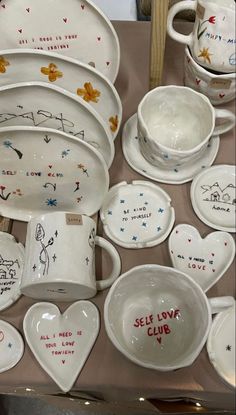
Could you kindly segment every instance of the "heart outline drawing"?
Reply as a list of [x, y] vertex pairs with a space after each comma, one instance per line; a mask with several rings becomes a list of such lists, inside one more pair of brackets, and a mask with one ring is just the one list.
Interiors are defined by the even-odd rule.
[[[187, 274], [195, 280], [200, 285], [204, 292], [207, 292], [223, 276], [234, 260], [235, 254], [235, 243], [233, 237], [229, 233], [222, 231], [216, 231], [212, 232], [203, 239], [196, 227], [186, 224], [180, 224], [175, 227], [170, 235], [168, 243], [169, 252], [173, 267]], [[192, 240], [191, 245], [189, 242], [190, 238]]]
[[34, 356], [40, 365], [59, 387], [63, 392], [67, 393], [72, 387], [79, 375], [90, 354], [99, 333], [100, 327], [100, 317], [98, 309], [92, 302], [85, 300], [81, 300], [70, 305], [62, 314], [58, 307], [54, 304], [49, 302], [39, 302], [30, 307], [26, 313], [23, 322], [23, 328], [26, 341]]

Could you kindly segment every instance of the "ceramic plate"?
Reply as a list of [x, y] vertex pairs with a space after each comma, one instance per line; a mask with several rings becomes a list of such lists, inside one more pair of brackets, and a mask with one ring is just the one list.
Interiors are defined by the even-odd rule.
[[89, 355], [99, 333], [100, 323], [99, 313], [95, 305], [88, 301], [79, 301], [71, 305], [62, 315], [56, 305], [46, 302], [34, 304], [26, 313], [23, 323], [24, 333], [28, 344], [36, 359], [42, 367], [64, 392], [68, 392], [71, 388], [82, 369]]
[[169, 251], [173, 266], [174, 267], [190, 275], [201, 287], [205, 292], [211, 288], [225, 273], [233, 261], [235, 256], [235, 243], [233, 238], [229, 233], [217, 231], [208, 235], [203, 239], [195, 227], [185, 224], [181, 224], [174, 228], [169, 238]]
[[0, 373], [4, 372], [14, 367], [21, 359], [24, 352], [24, 344], [21, 336], [18, 332], [13, 326], [6, 322], [0, 319]]
[[107, 167], [103, 158], [98, 151], [88, 144], [65, 133], [49, 129], [44, 129], [33, 127], [7, 127], [0, 131], [0, 215], [23, 221], [29, 221], [31, 217], [56, 210], [87, 214], [89, 216], [97, 212], [101, 206], [109, 185], [109, 179]]
[[216, 165], [200, 173], [193, 181], [191, 187], [191, 200], [193, 208], [196, 214], [200, 219], [202, 221], [212, 228], [224, 231], [235, 232], [236, 230], [235, 222], [236, 218], [235, 213], [236, 201], [235, 197], [236, 181], [235, 182], [236, 170], [234, 165]]
[[10, 85], [0, 88], [0, 127], [11, 126], [27, 126], [48, 127], [71, 134], [87, 142], [95, 147], [103, 156], [109, 168], [114, 158], [114, 143], [110, 132], [107, 126], [93, 108], [84, 101], [77, 98], [72, 94], [57, 86], [44, 83], [31, 82], [33, 83], [22, 83]]
[[109, 19], [105, 17], [101, 10], [89, 0], [68, 0], [65, 2], [62, 0], [51, 0], [50, 2], [43, 0], [12, 0], [3, 2], [1, 4], [0, 27], [3, 34], [0, 39], [0, 49], [24, 48], [31, 49], [37, 49], [56, 52], [60, 54], [75, 58], [83, 62], [89, 63], [95, 67], [113, 82], [116, 78], [118, 72], [120, 61], [120, 49], [117, 35]]
[[219, 137], [215, 137], [211, 139], [207, 149], [201, 159], [194, 163], [190, 163], [183, 167], [179, 167], [173, 170], [162, 169], [149, 163], [142, 155], [139, 148], [139, 142], [137, 136], [137, 115], [135, 114], [127, 121], [124, 127], [122, 137], [122, 147], [124, 156], [127, 162], [133, 170], [137, 171], [141, 175], [158, 182], [172, 184], [182, 184], [191, 181], [196, 174], [200, 171], [213, 163], [218, 152], [220, 141]]
[[24, 248], [22, 244], [16, 242], [15, 238], [11, 235], [5, 232], [0, 232], [0, 310], [3, 310], [7, 308], [16, 301], [20, 296], [20, 287], [23, 268], [24, 262]]
[[234, 306], [220, 313], [214, 318], [212, 327], [210, 331], [207, 343], [207, 349], [210, 361], [214, 367], [221, 378], [229, 385], [235, 388], [236, 387], [235, 378], [235, 304]]
[[14, 50], [0, 51], [0, 66], [2, 64], [2, 72], [0, 69], [0, 87], [18, 82], [27, 82], [31, 81], [46, 82], [63, 88], [79, 97], [91, 105], [101, 116], [115, 138], [118, 132], [122, 118], [122, 105], [118, 94], [112, 83], [100, 72], [88, 65], [71, 58], [65, 57], [56, 53], [37, 50], [23, 49], [18, 49]]
[[151, 247], [159, 244], [166, 239], [173, 226], [175, 218], [174, 210], [171, 206], [171, 200], [168, 194], [155, 184], [145, 181], [134, 181], [128, 185], [125, 181], [120, 183], [110, 189], [105, 199], [102, 207], [100, 211], [100, 216], [103, 223], [105, 233], [111, 239], [120, 246], [128, 248], [142, 248]]

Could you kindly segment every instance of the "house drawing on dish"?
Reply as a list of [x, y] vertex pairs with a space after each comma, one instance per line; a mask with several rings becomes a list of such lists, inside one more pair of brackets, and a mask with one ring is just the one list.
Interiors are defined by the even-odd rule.
[[235, 195], [236, 187], [234, 184], [230, 183], [229, 184], [225, 186], [221, 186], [218, 182], [216, 182], [212, 185], [203, 185], [201, 186], [202, 192], [203, 197], [204, 195], [203, 201], [205, 201], [211, 203], [219, 203], [231, 205], [235, 205], [236, 203]]

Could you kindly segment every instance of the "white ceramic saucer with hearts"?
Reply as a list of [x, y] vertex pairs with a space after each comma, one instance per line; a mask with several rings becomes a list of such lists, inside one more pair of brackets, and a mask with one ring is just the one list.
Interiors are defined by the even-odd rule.
[[100, 319], [97, 307], [92, 303], [88, 301], [79, 301], [71, 305], [63, 315], [55, 304], [45, 302], [37, 303], [28, 310], [24, 318], [23, 327], [26, 340], [36, 359], [42, 367], [60, 388], [63, 392], [68, 392], [71, 388], [82, 369], [98, 336], [100, 325]]
[[205, 292], [211, 288], [223, 275], [227, 270], [233, 261], [235, 256], [235, 245], [233, 237], [229, 233], [221, 231], [212, 232], [203, 239], [196, 228], [187, 224], [180, 224], [174, 228], [169, 238], [169, 251], [173, 267], [181, 271], [186, 273], [194, 279], [201, 287]]

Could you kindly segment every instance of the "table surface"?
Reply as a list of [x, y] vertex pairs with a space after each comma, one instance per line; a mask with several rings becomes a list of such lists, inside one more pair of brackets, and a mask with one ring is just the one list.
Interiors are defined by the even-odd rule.
[[[221, 380], [209, 361], [205, 346], [192, 366], [170, 373], [164, 373], [139, 367], [125, 358], [112, 344], [105, 333], [103, 315], [103, 304], [108, 291], [106, 290], [90, 300], [99, 307], [101, 318], [101, 329], [97, 340], [91, 353], [70, 393], [84, 392], [96, 397], [109, 400], [120, 399], [136, 399], [142, 396], [149, 398], [166, 398], [186, 397], [204, 401], [210, 407], [230, 409], [234, 406], [234, 391]], [[149, 78], [149, 58], [150, 22], [113, 22], [120, 40], [121, 50], [121, 62], [119, 74], [115, 84], [123, 104], [123, 123], [136, 112], [138, 104], [148, 90]], [[42, 394], [51, 394], [60, 393], [58, 387], [40, 366], [26, 344], [23, 358], [16, 367], [0, 375], [0, 393], [20, 393], [27, 388], [34, 392]], [[176, 213], [176, 224], [185, 223], [191, 224], [197, 228], [202, 236], [214, 231], [200, 221], [192, 209], [189, 195], [190, 183], [180, 185], [158, 184], [169, 193]], [[158, 246], [151, 248], [139, 250], [130, 250], [116, 246], [122, 260], [122, 273], [137, 265], [152, 263], [162, 265], [171, 266], [168, 250], [168, 244], [167, 240]], [[163, 80], [163, 84], [183, 85], [183, 66], [184, 46], [173, 41], [167, 37]], [[136, 179], [147, 180], [129, 167], [123, 156], [121, 148], [121, 131], [116, 140], [116, 155], [110, 171], [110, 186], [125, 180], [129, 182]], [[12, 323], [23, 335], [22, 325], [24, 316], [29, 307], [37, 301], [23, 296], [12, 307], [0, 313], [0, 318]], [[214, 164], [235, 164], [235, 140], [233, 130], [221, 137], [220, 149]], [[208, 297], [224, 295], [231, 295], [235, 297], [235, 288], [234, 263], [216, 285], [207, 292]], [[106, 275], [110, 266], [107, 256], [98, 251], [96, 255], [96, 266], [98, 274]], [[21, 242], [25, 243], [26, 223], [14, 221], [12, 230], [12, 234]], [[180, 21], [181, 31], [189, 31], [189, 23]], [[68, 307], [68, 303], [57, 303], [62, 312]], [[234, 109], [233, 102], [223, 106], [229, 109]], [[103, 235], [101, 223], [98, 224], [98, 234]]]

